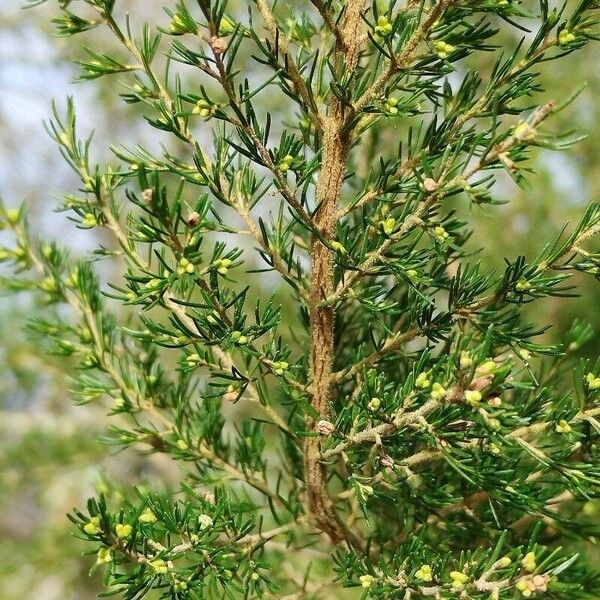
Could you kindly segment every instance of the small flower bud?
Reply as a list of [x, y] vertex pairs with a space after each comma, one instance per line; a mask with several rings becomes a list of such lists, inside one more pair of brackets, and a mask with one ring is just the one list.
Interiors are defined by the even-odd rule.
[[99, 533], [100, 529], [100, 516], [95, 516], [90, 518], [90, 519], [83, 527], [83, 531], [89, 535], [95, 535]]
[[395, 465], [395, 463], [392, 457], [386, 454], [385, 454], [380, 457], [380, 463], [382, 467], [387, 468], [393, 469]]
[[564, 29], [559, 32], [558, 39], [559, 45], [564, 46], [568, 45], [576, 40], [576, 36], [572, 32], [567, 29]]
[[521, 564], [526, 571], [531, 572], [535, 571], [537, 567], [536, 558], [535, 553], [530, 552], [525, 555], [526, 556], [522, 559]]
[[325, 437], [329, 436], [335, 431], [335, 427], [333, 423], [325, 420], [320, 420], [316, 425], [316, 429], [319, 434]]
[[384, 221], [381, 221], [380, 224], [383, 231], [386, 235], [391, 235], [393, 232], [396, 224], [396, 220], [395, 219], [390, 217]]
[[480, 391], [476, 390], [466, 390], [464, 394], [465, 400], [469, 404], [474, 406], [478, 404], [482, 399], [482, 395]]
[[243, 345], [247, 343], [248, 341], [248, 337], [242, 334], [242, 332], [238, 331], [234, 331], [231, 335], [232, 340], [237, 344], [239, 345]]
[[193, 228], [197, 226], [200, 221], [200, 214], [194, 211], [188, 214], [185, 220], [186, 224], [189, 228]]
[[213, 526], [213, 520], [210, 516], [205, 514], [201, 514], [198, 518], [199, 528], [200, 530], [204, 530], [208, 528]]
[[430, 565], [426, 564], [420, 567], [415, 573], [415, 577], [421, 581], [427, 582], [431, 582], [433, 579], [432, 569]]
[[152, 188], [148, 188], [144, 190], [143, 190], [141, 194], [143, 201], [147, 204], [151, 204], [153, 200], [153, 192]]
[[431, 398], [435, 400], [441, 400], [447, 395], [447, 391], [445, 387], [441, 384], [435, 381], [432, 386], [431, 394]]
[[222, 37], [213, 36], [210, 41], [210, 45], [213, 51], [216, 55], [220, 55], [225, 53], [228, 47], [227, 41]]
[[569, 433], [573, 430], [571, 426], [566, 420], [562, 419], [557, 423], [555, 427], [555, 431], [558, 433]]
[[438, 41], [434, 43], [434, 49], [439, 58], [446, 59], [451, 53], [455, 51], [456, 48], [454, 46], [443, 41]]
[[101, 547], [97, 553], [96, 564], [100, 565], [103, 564], [110, 563], [113, 556], [111, 548]]
[[429, 372], [422, 372], [416, 377], [415, 382], [415, 387], [419, 388], [420, 389], [424, 389], [428, 388], [431, 384], [431, 382], [429, 378]]
[[131, 525], [118, 523], [115, 527], [115, 531], [119, 539], [125, 539], [131, 536], [133, 530]]
[[374, 580], [373, 576], [366, 574], [368, 575], [363, 575], [359, 577], [359, 581], [360, 581], [362, 587], [366, 589], [370, 588], [372, 585]]
[[381, 406], [381, 402], [380, 398], [374, 397], [372, 397], [367, 406], [369, 410], [374, 412], [378, 410], [379, 410], [380, 406]]
[[511, 565], [512, 564], [512, 560], [509, 556], [504, 556], [498, 560], [498, 564], [499, 568], [505, 568]]
[[431, 178], [425, 178], [423, 181], [423, 187], [427, 192], [431, 193], [436, 192], [439, 186], [438, 182]]
[[336, 241], [332, 241], [331, 244], [332, 249], [333, 249], [341, 254], [347, 254], [347, 250], [346, 249], [340, 242]]
[[472, 358], [470, 353], [466, 351], [462, 351], [460, 355], [460, 360], [459, 362], [461, 369], [467, 369], [471, 367], [473, 363], [473, 358]]
[[149, 508], [145, 508], [138, 518], [138, 519], [141, 523], [148, 524], [152, 524], [156, 522], [157, 518], [154, 512]]

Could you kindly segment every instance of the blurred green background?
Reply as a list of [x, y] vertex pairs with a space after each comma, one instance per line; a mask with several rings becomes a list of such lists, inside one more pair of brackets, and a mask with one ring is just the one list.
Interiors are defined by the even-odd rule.
[[[75, 406], [69, 396], [68, 366], [63, 359], [43, 356], [25, 329], [17, 326], [45, 309], [25, 295], [16, 303], [13, 298], [0, 298], [0, 597], [4, 600], [87, 600], [101, 590], [98, 577], [89, 578], [87, 570], [94, 560], [80, 558], [84, 547], [74, 536], [65, 515], [73, 506], [82, 506], [94, 489], [118, 490], [119, 483], [172, 480], [178, 469], [158, 456], [141, 457], [128, 452], [117, 454], [101, 445], [100, 439], [106, 419], [101, 405]], [[52, 98], [62, 106], [67, 95], [74, 95], [81, 131], [96, 130], [94, 150], [99, 161], [109, 157], [108, 145], [123, 141], [155, 144], [156, 133], [139, 120], [139, 109], [122, 103], [115, 92], [115, 82], [107, 77], [92, 84], [71, 84], [77, 73], [71, 59], [81, 56], [84, 49], [55, 36], [50, 22], [57, 5], [52, 2], [32, 10], [22, 10], [22, 0], [6, 0], [0, 4], [0, 195], [9, 206], [26, 201], [33, 229], [40, 235], [67, 238], [75, 253], [82, 253], [96, 242], [91, 233], [78, 231], [64, 216], [53, 212], [58, 195], [77, 189], [77, 182], [41, 125], [49, 115]], [[530, 190], [520, 190], [508, 179], [500, 178], [496, 193], [507, 205], [470, 214], [476, 224], [472, 248], [482, 247], [482, 255], [489, 268], [502, 268], [502, 258], [522, 253], [531, 256], [556, 237], [566, 222], [574, 223], [588, 201], [600, 199], [600, 72], [597, 46], [592, 46], [565, 60], [541, 66], [546, 90], [535, 102], [565, 99], [584, 80], [589, 84], [577, 101], [548, 125], [558, 133], [573, 129], [591, 134], [568, 154], [537, 151]], [[581, 281], [582, 298], [574, 300], [553, 299], [527, 308], [536, 321], [554, 324], [547, 336], [557, 339], [576, 317], [586, 319], [600, 332], [600, 286], [589, 280]], [[120, 1], [119, 6], [131, 12], [137, 26], [143, 18], [166, 24], [169, 18], [161, 11], [161, 0]], [[406, 128], [400, 122], [388, 133], [393, 144]], [[509, 48], [516, 43], [513, 30], [500, 39]], [[114, 43], [97, 32], [93, 34], [107, 50]], [[600, 348], [600, 336], [585, 351], [595, 356]], [[484, 74], [492, 62], [484, 55], [479, 66]], [[7, 242], [0, 235], [0, 246]]]

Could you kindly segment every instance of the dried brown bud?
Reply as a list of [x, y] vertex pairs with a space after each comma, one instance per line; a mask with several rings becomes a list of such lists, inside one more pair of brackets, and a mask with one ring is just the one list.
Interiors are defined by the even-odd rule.
[[229, 385], [227, 389], [225, 394], [223, 396], [224, 401], [233, 403], [237, 401], [240, 395], [240, 389], [233, 385]]
[[219, 37], [215, 36], [210, 39], [210, 45], [212, 49], [215, 54], [223, 54], [227, 49], [228, 45], [226, 39]]
[[479, 377], [473, 380], [469, 386], [469, 390], [475, 390], [480, 391], [492, 383], [493, 379], [492, 375], [484, 375], [486, 376]]
[[145, 203], [149, 204], [152, 202], [153, 198], [153, 189], [149, 188], [142, 191], [141, 196]]
[[335, 431], [335, 427], [333, 423], [325, 420], [320, 420], [316, 425], [316, 429], [320, 435], [324, 436], [328, 436]]
[[197, 226], [200, 220], [200, 216], [197, 212], [193, 212], [189, 214], [188, 214], [186, 218], [186, 222], [187, 226], [191, 228]]
[[436, 191], [438, 189], [439, 185], [434, 179], [430, 178], [425, 178], [423, 181], [423, 187], [426, 191], [431, 193]]
[[380, 457], [380, 463], [383, 467], [393, 469], [395, 464], [393, 458], [386, 454], [385, 454]]

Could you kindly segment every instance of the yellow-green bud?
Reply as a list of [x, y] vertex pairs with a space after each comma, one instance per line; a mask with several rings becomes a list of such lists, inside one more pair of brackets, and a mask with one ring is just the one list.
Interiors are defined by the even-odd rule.
[[436, 226], [433, 231], [435, 239], [439, 242], [442, 243], [447, 239], [448, 239], [449, 235], [445, 228], [441, 226]]
[[375, 33], [382, 37], [386, 37], [390, 35], [393, 30], [393, 26], [385, 15], [381, 15], [378, 19], [376, 25], [374, 29]]
[[431, 582], [433, 578], [432, 569], [430, 565], [426, 564], [423, 565], [416, 571], [415, 576], [418, 579], [425, 582]]
[[381, 406], [381, 402], [380, 398], [374, 397], [369, 401], [368, 405], [368, 409], [372, 411], [377, 411]]
[[333, 241], [332, 243], [331, 241], [331, 247], [337, 252], [338, 252], [342, 254], [347, 254], [347, 250], [345, 248], [341, 243], [337, 241]]
[[415, 381], [415, 385], [417, 388], [424, 389], [428, 388], [431, 384], [429, 377], [429, 372], [422, 372], [416, 377]]
[[571, 426], [566, 420], [562, 419], [557, 423], [555, 427], [555, 431], [559, 433], [569, 433], [573, 430]]
[[166, 562], [162, 559], [156, 559], [152, 561], [151, 560], [149, 564], [152, 568], [157, 574], [164, 574], [168, 572], [168, 566]]
[[19, 221], [20, 217], [20, 210], [18, 209], [7, 209], [5, 215], [6, 213], [6, 218], [9, 224], [13, 226], [17, 225]]
[[571, 43], [576, 40], [576, 36], [572, 32], [567, 29], [563, 29], [558, 36], [558, 41], [560, 46], [565, 46]]
[[99, 533], [100, 529], [100, 516], [95, 516], [90, 518], [90, 520], [84, 525], [83, 530], [86, 533], [90, 535], [95, 535]]
[[118, 523], [115, 527], [115, 531], [117, 535], [120, 539], [124, 539], [129, 538], [132, 532], [132, 526], [128, 524], [124, 524]]
[[154, 512], [149, 508], [145, 508], [138, 518], [138, 520], [142, 523], [147, 524], [151, 524], [157, 522], [157, 518]]
[[522, 560], [521, 563], [524, 569], [529, 572], [534, 572], [537, 567], [536, 558], [535, 553], [529, 551]]
[[396, 220], [395, 219], [390, 217], [384, 221], [381, 222], [381, 226], [383, 230], [383, 232], [387, 235], [391, 235], [393, 232], [396, 224]]
[[371, 587], [374, 581], [374, 580], [373, 576], [366, 574], [368, 575], [363, 575], [359, 577], [359, 581], [360, 581], [362, 587], [366, 589]]
[[248, 337], [242, 334], [242, 332], [238, 331], [234, 331], [231, 335], [233, 341], [239, 345], [243, 345], [247, 343], [248, 341]]
[[98, 550], [97, 555], [96, 564], [103, 564], [110, 563], [112, 559], [113, 554], [110, 548], [103, 547]]
[[84, 217], [82, 221], [82, 224], [87, 228], [91, 228], [95, 227], [98, 223], [96, 218], [94, 214], [92, 213], [87, 213]]
[[431, 394], [431, 398], [435, 400], [441, 400], [446, 396], [447, 392], [446, 388], [441, 384], [435, 381], [432, 386]]
[[284, 371], [288, 369], [289, 365], [290, 364], [285, 361], [280, 361], [273, 363], [273, 368], [275, 373], [279, 375], [282, 375]]
[[434, 49], [439, 58], [444, 59], [448, 57], [456, 49], [454, 46], [443, 41], [438, 41], [434, 43]]
[[479, 403], [482, 399], [482, 395], [480, 391], [476, 390], [466, 390], [464, 396], [465, 400], [468, 404], [475, 405]]

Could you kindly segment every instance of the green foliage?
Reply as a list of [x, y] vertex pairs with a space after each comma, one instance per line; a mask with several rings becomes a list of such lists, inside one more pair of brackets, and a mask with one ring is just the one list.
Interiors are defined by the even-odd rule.
[[[13, 237], [0, 255], [15, 271], [1, 282], [8, 291], [39, 293], [48, 303], [47, 314], [28, 323], [48, 352], [70, 358], [73, 396], [79, 403], [108, 402], [113, 421], [106, 443], [166, 455], [181, 467], [180, 489], [136, 489], [137, 497], [118, 503], [100, 496], [70, 516], [105, 574], [106, 594], [132, 599], [154, 594], [163, 598], [337, 597], [438, 598], [598, 597], [600, 582], [594, 569], [563, 545], [594, 541], [599, 529], [591, 515], [600, 490], [598, 459], [600, 365], [577, 357], [593, 330], [578, 321], [559, 343], [542, 338], [550, 323], [527, 321], [523, 305], [575, 294], [574, 273], [599, 278], [600, 256], [591, 245], [600, 228], [600, 204], [591, 204], [577, 222], [531, 257], [506, 258], [503, 272], [488, 271], [470, 241], [473, 226], [456, 209], [497, 211], [496, 178], [505, 173], [519, 186], [535, 185], [531, 157], [536, 148], [565, 150], [581, 137], [547, 130], [547, 120], [571, 104], [579, 90], [553, 90], [559, 97], [545, 97], [538, 65], [568, 56], [596, 37], [595, 3], [589, 0], [552, 7], [546, 2], [447, 0], [394, 2], [312, 0], [297, 7], [254, 0], [244, 12], [224, 0], [172, 3], [163, 22], [142, 25], [139, 36], [114, 1], [86, 0], [75, 7], [64, 1], [54, 22], [60, 34], [93, 36], [95, 28], [107, 27], [121, 44], [121, 54], [89, 48], [79, 79], [118, 77], [124, 102], [136, 105], [159, 139], [172, 138], [175, 146], [158, 150], [127, 140], [113, 147], [115, 165], [97, 165], [91, 158], [92, 138], [79, 139], [73, 102], [55, 110], [47, 128], [82, 185], [59, 206], [80, 229], [105, 231], [114, 242], [76, 259], [57, 244], [40, 241], [29, 233], [25, 210], [0, 209], [1, 221]], [[287, 286], [269, 295], [254, 274], [273, 270]], [[527, 33], [511, 52], [501, 52], [498, 35], [510, 29]], [[120, 277], [107, 276], [96, 263], [114, 257], [122, 268]], [[279, 115], [269, 113], [269, 95], [285, 103]]]

